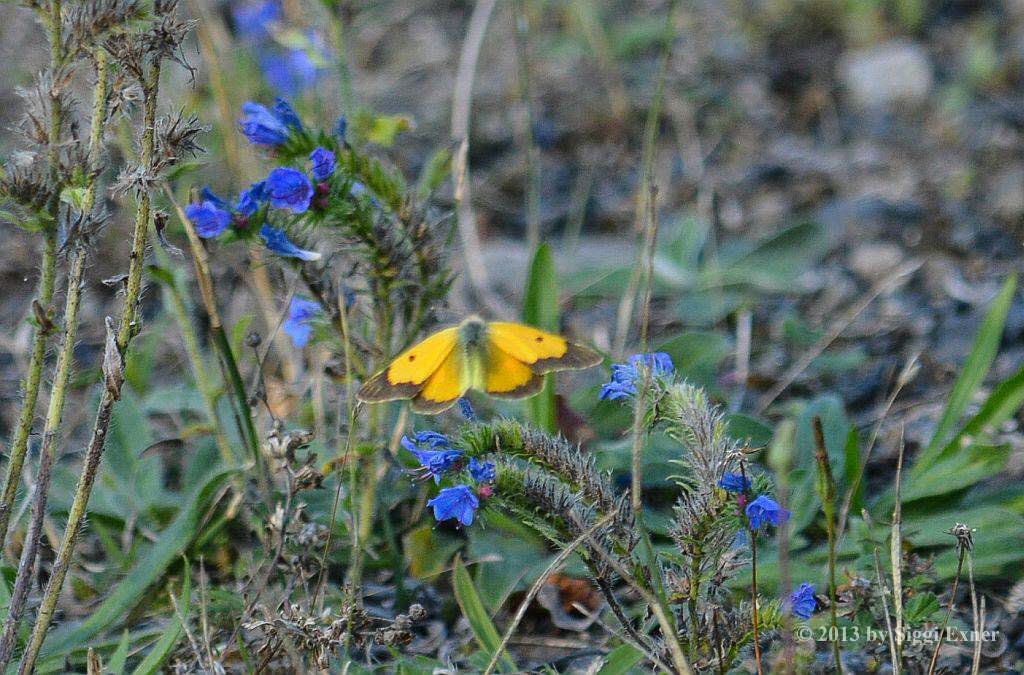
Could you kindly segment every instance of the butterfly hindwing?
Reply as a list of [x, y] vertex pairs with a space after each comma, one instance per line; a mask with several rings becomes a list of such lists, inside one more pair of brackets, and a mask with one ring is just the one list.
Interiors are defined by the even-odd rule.
[[534, 373], [531, 367], [518, 358], [499, 346], [497, 342], [492, 340], [488, 346], [485, 364], [485, 374], [484, 389], [490, 395], [501, 398], [521, 398], [537, 392], [543, 384], [543, 379]]
[[464, 356], [461, 349], [456, 348], [451, 350], [447, 357], [440, 363], [413, 399], [413, 409], [418, 412], [429, 413], [441, 412], [455, 403], [466, 391], [469, 387], [469, 383], [465, 381], [462, 363]]

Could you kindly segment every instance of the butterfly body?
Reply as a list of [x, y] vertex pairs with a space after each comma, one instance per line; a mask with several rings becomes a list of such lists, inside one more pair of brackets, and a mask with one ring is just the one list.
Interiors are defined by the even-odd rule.
[[366, 403], [409, 398], [416, 412], [432, 413], [441, 412], [452, 405], [470, 389], [480, 390], [499, 398], [523, 398], [541, 391], [544, 373], [589, 367], [600, 362], [601, 356], [594, 351], [567, 341], [560, 336], [520, 324], [504, 322], [489, 322], [472, 315], [457, 326], [441, 330], [398, 355], [389, 366], [366, 382], [358, 392], [358, 398]]

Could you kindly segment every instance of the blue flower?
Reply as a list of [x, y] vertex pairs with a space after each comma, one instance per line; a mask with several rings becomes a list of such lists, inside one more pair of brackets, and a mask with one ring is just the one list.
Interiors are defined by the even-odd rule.
[[281, 19], [281, 9], [279, 3], [275, 0], [266, 0], [265, 2], [251, 3], [251, 2], [235, 4], [232, 8], [232, 14], [237, 32], [241, 38], [256, 41], [269, 38], [271, 25]]
[[235, 210], [240, 214], [249, 216], [256, 212], [268, 199], [265, 181], [260, 181], [251, 185], [248, 189], [242, 191], [239, 195], [237, 204]]
[[641, 368], [650, 369], [652, 375], [659, 378], [667, 378], [674, 374], [675, 368], [670, 356], [665, 353], [656, 353], [631, 356], [627, 364], [612, 364], [612, 380], [603, 386], [598, 397], [602, 400], [616, 400], [636, 395], [636, 383], [641, 375]]
[[[415, 456], [423, 468], [427, 468], [427, 474], [434, 478], [435, 483], [439, 483], [443, 475], [454, 469], [464, 458], [464, 454], [459, 450], [450, 447], [448, 440], [445, 436], [432, 432], [419, 432], [412, 439], [404, 436], [401, 440], [401, 445]], [[432, 449], [420, 449], [419, 444], [429, 444]]]
[[302, 132], [303, 128], [300, 118], [291, 105], [285, 98], [277, 97], [274, 104], [274, 115], [286, 126]]
[[489, 483], [494, 481], [496, 477], [496, 468], [494, 462], [480, 462], [475, 458], [471, 458], [469, 464], [469, 472], [474, 481], [478, 483]]
[[749, 521], [750, 530], [758, 531], [766, 524], [778, 526], [788, 521], [791, 513], [766, 495], [759, 496], [746, 507], [745, 512]]
[[428, 501], [428, 505], [433, 507], [435, 518], [438, 522], [450, 519], [455, 519], [465, 526], [471, 525], [474, 519], [475, 513], [479, 506], [479, 500], [470, 487], [465, 485], [457, 486], [443, 489], [438, 496]]
[[798, 618], [805, 620], [809, 619], [817, 608], [817, 601], [815, 595], [815, 586], [812, 584], [802, 583], [798, 589], [792, 593], [789, 600], [790, 610], [792, 614]]
[[462, 414], [467, 420], [471, 421], [475, 420], [475, 414], [470, 402], [466, 397], [461, 397], [458, 402], [459, 407]]
[[311, 181], [304, 173], [292, 168], [282, 167], [272, 170], [266, 180], [266, 192], [271, 205], [277, 208], [286, 208], [296, 213], [302, 213], [308, 210], [314, 190]]
[[749, 491], [751, 486], [749, 479], [738, 473], [726, 472], [721, 480], [719, 481], [718, 486], [726, 491], [743, 494]]
[[227, 201], [212, 191], [209, 186], [205, 186], [201, 192], [201, 201], [206, 202], [210, 202], [220, 209], [230, 211], [230, 206]]
[[284, 144], [288, 139], [288, 126], [264, 106], [250, 101], [242, 105], [242, 112], [247, 116], [240, 123], [242, 131], [251, 144], [274, 146]]
[[232, 219], [231, 213], [218, 207], [214, 202], [207, 200], [197, 204], [188, 204], [185, 209], [185, 214], [194, 226], [198, 235], [203, 238], [211, 238], [219, 235], [230, 226]]
[[321, 309], [317, 302], [298, 297], [294, 297], [290, 303], [288, 316], [282, 327], [284, 332], [290, 337], [295, 348], [301, 349], [307, 345], [312, 333], [311, 321], [319, 314]]
[[334, 134], [341, 140], [344, 141], [346, 136], [348, 123], [346, 116], [342, 115], [337, 120], [334, 130]]
[[313, 60], [305, 49], [288, 49], [283, 51], [273, 50], [264, 51], [260, 58], [259, 64], [264, 77], [272, 89], [287, 96], [294, 96], [311, 87], [316, 81], [318, 77], [318, 66]]
[[283, 229], [273, 227], [268, 224], [264, 224], [261, 229], [259, 235], [269, 250], [284, 257], [292, 257], [307, 261], [311, 261], [320, 259], [320, 254], [315, 252], [301, 249], [290, 240]]
[[311, 153], [310, 158], [312, 165], [312, 174], [315, 181], [319, 183], [327, 180], [334, 174], [336, 167], [336, 161], [335, 154], [331, 151], [322, 147], [318, 147]]

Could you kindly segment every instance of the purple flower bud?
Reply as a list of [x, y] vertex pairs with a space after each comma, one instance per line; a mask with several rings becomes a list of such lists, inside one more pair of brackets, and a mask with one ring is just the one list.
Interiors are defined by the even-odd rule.
[[311, 261], [320, 259], [320, 254], [313, 251], [301, 249], [292, 242], [283, 229], [273, 227], [268, 224], [264, 224], [261, 229], [259, 235], [269, 250], [278, 255], [285, 257], [292, 257], [307, 261]]
[[318, 147], [311, 153], [310, 158], [312, 165], [312, 173], [314, 180], [321, 184], [326, 181], [334, 174], [336, 167], [336, 161], [335, 154], [331, 151], [322, 147]]
[[809, 619], [817, 608], [817, 600], [815, 596], [815, 586], [807, 583], [802, 583], [798, 589], [791, 594], [789, 601], [790, 610], [793, 615], [801, 619], [805, 620]]

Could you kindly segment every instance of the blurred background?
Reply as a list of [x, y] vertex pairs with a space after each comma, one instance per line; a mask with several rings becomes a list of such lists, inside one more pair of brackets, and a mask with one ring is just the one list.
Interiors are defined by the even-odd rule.
[[[518, 0], [474, 3], [442, 0], [227, 2], [182, 0], [181, 11], [199, 23], [182, 56], [192, 69], [167, 68], [162, 91], [164, 105], [196, 113], [208, 128], [204, 153], [184, 172], [182, 181], [230, 195], [266, 174], [266, 163], [237, 131], [242, 103], [287, 97], [309, 125], [330, 129], [341, 114], [373, 152], [415, 177], [438, 150], [456, 147], [467, 110], [470, 214], [452, 245], [454, 267], [476, 263], [497, 303], [490, 311], [519, 307], [534, 243], [547, 240], [554, 250], [564, 304], [574, 306], [566, 330], [617, 357], [633, 339], [618, 329], [619, 300], [631, 282], [647, 191], [643, 168], [648, 162], [660, 223], [653, 279], [652, 341], [673, 355], [682, 373], [725, 405], [752, 440], [770, 439], [765, 411], [800, 414], [805, 429], [812, 414], [866, 431], [881, 417], [898, 371], [914, 359], [921, 368], [900, 394], [869, 465], [868, 489], [889, 484], [900, 432], [912, 451], [927, 444], [987, 308], [1008, 276], [1020, 268], [1024, 215], [1024, 0], [701, 0], [677, 4], [656, 1]], [[7, 437], [18, 410], [19, 384], [28, 357], [30, 328], [24, 321], [36, 284], [37, 237], [4, 224], [0, 249], [0, 435]], [[42, 32], [25, 9], [0, 5], [0, 153], [23, 151], [4, 130], [18, 123], [23, 108], [15, 92], [42, 68], [48, 54]], [[114, 308], [115, 292], [101, 281], [121, 271], [128, 247], [125, 227], [115, 224], [103, 231], [105, 254], [92, 260], [78, 345], [78, 402], [89, 401], [103, 349], [103, 317]], [[995, 440], [1009, 448], [1005, 465], [982, 475], [966, 503], [996, 495], [1003, 511], [988, 511], [1003, 526], [981, 546], [1020, 551], [1024, 442], [1015, 417], [995, 431]], [[230, 326], [271, 297], [280, 303], [260, 309], [266, 318], [285, 307], [285, 295], [253, 291], [279, 277], [237, 248], [214, 246], [215, 273]], [[158, 292], [146, 294], [147, 327], [129, 373], [139, 388], [174, 390], [184, 359]], [[562, 402], [587, 412], [588, 423], [563, 411], [563, 431], [576, 440], [611, 439], [629, 425], [624, 412], [596, 400], [597, 373]], [[971, 406], [1024, 362], [1024, 299], [1013, 296], [993, 367]], [[271, 402], [284, 416], [299, 408], [304, 386], [284, 366], [270, 375]], [[461, 275], [442, 321], [482, 308], [480, 288]], [[624, 481], [625, 451], [617, 439], [594, 444], [604, 467]], [[979, 574], [997, 578], [1024, 555], [979, 556]], [[89, 425], [92, 406], [70, 405], [66, 414], [71, 437]], [[669, 464], [653, 455], [652, 494], [657, 501], [659, 479], [670, 501]], [[457, 211], [451, 180], [434, 199], [439, 214]], [[474, 77], [459, 80], [457, 74], [476, 54], [470, 39], [475, 21], [480, 39]], [[477, 536], [481, 552], [499, 546], [495, 530]], [[476, 230], [480, 247], [466, 246], [467, 227]], [[175, 224], [168, 237], [181, 244], [184, 236]]]

